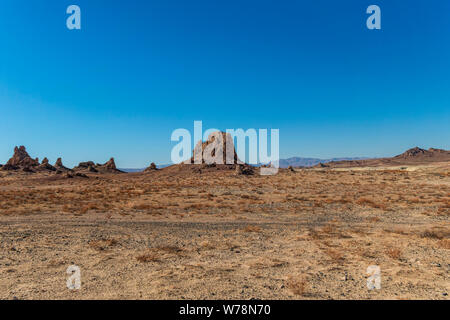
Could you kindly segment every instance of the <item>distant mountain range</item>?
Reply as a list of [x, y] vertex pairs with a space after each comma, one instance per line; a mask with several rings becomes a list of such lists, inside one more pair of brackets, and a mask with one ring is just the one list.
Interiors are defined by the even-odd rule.
[[358, 160], [336, 161], [329, 162], [325, 164], [321, 163], [320, 167], [338, 168], [361, 167], [373, 167], [388, 166], [411, 165], [427, 164], [439, 162], [446, 162], [450, 161], [450, 151], [442, 149], [430, 148], [427, 150], [416, 147], [411, 149], [410, 149], [399, 155], [393, 157]]
[[[286, 159], [280, 159], [280, 168], [288, 168], [289, 166], [296, 167], [312, 167], [317, 165], [320, 163], [327, 163], [335, 161], [359, 160], [369, 159], [368, 158], [360, 157], [353, 157], [335, 158], [327, 159], [311, 158], [293, 157]], [[137, 172], [141, 172], [145, 170], [145, 168], [120, 168], [120, 170], [126, 172], [130, 173]], [[158, 169], [165, 168], [171, 165], [167, 164], [165, 165], [157, 165]], [[256, 165], [259, 166], [261, 165]]]
[[335, 161], [363, 160], [369, 158], [363, 157], [352, 157], [334, 158], [328, 159], [310, 158], [294, 157], [290, 157], [292, 158], [284, 159], [280, 159], [279, 163], [279, 167], [282, 168], [288, 168], [289, 166], [296, 167], [312, 167], [317, 165], [320, 163], [327, 163]]

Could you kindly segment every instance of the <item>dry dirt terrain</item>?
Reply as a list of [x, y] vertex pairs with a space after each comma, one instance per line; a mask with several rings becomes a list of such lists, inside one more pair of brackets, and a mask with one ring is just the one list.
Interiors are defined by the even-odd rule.
[[[307, 169], [281, 170], [276, 176], [240, 175], [233, 170], [203, 165], [178, 166], [141, 173], [90, 174], [72, 177], [59, 174], [0, 171], [0, 299], [450, 299], [450, 166], [448, 162], [421, 166], [342, 169]], [[81, 268], [81, 290], [69, 290], [66, 285], [67, 269], [71, 264]], [[371, 264], [381, 268], [381, 289], [368, 290], [366, 270]]]

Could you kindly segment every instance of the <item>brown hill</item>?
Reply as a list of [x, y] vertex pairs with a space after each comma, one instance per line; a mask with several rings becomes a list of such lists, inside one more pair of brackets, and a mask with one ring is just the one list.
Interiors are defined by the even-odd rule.
[[399, 155], [389, 158], [381, 158], [360, 160], [340, 161], [335, 161], [315, 166], [317, 168], [339, 168], [362, 167], [396, 166], [407, 165], [422, 165], [431, 163], [444, 162], [450, 161], [450, 151], [439, 149], [431, 148], [427, 150], [417, 147], [410, 149]]

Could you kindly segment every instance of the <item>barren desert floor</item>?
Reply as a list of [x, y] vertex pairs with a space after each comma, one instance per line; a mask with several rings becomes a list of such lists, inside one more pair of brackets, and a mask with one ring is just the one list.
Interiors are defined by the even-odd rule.
[[[89, 178], [80, 177], [68, 178], [63, 175], [0, 172], [0, 299], [450, 299], [450, 167], [448, 163], [434, 165], [396, 168], [311, 169], [281, 170], [277, 176], [236, 175], [234, 171], [204, 166], [174, 167], [147, 173], [119, 174], [88, 174]], [[67, 275], [66, 270], [69, 265], [79, 266], [81, 271], [81, 290], [70, 290], [66, 287]], [[372, 265], [379, 266], [381, 271], [381, 289], [368, 290], [366, 269]]]

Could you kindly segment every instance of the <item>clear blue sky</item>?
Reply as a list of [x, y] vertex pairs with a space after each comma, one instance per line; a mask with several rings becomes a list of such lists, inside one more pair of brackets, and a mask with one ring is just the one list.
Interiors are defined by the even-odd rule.
[[[33, 157], [48, 157], [53, 163], [59, 155], [70, 166], [85, 160], [104, 162], [114, 156], [119, 167], [145, 167], [151, 162], [168, 163], [173, 145], [169, 135], [177, 128], [193, 129], [193, 120], [202, 120], [205, 128], [280, 128], [280, 157], [308, 156], [325, 158], [343, 156], [392, 156], [414, 146], [450, 148], [450, 0], [419, 1], [389, 0], [292, 1], [238, 0], [217, 1], [205, 0], [114, 1], [92, 0], [2, 0], [0, 8], [0, 163], [6, 163], [16, 145], [25, 145]], [[66, 7], [71, 4], [80, 5], [82, 12], [82, 31], [69, 31], [66, 27]], [[367, 30], [365, 9], [371, 4], [380, 5], [382, 13], [382, 30]]]

